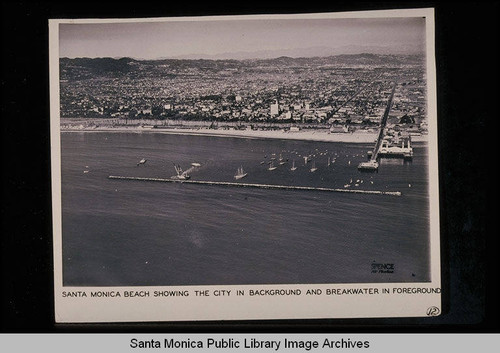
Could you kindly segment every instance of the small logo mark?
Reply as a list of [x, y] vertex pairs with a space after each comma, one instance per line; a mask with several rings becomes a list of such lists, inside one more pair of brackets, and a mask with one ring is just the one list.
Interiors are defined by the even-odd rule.
[[434, 306], [427, 308], [427, 315], [430, 316], [438, 316], [440, 313], [440, 309], [438, 307]]
[[393, 263], [375, 263], [374, 261], [371, 265], [371, 272], [374, 273], [394, 273], [395, 267]]

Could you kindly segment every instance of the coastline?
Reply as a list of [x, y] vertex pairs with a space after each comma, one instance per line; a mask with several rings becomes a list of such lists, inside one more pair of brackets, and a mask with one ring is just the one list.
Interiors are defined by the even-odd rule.
[[[303, 131], [265, 130], [215, 130], [199, 128], [166, 128], [124, 127], [107, 127], [67, 128], [60, 128], [60, 132], [100, 132], [123, 133], [151, 133], [219, 137], [243, 138], [252, 139], [273, 139], [294, 140], [324, 142], [364, 143], [374, 143], [379, 132], [367, 132], [361, 131], [345, 133], [331, 133], [327, 130], [311, 131]], [[426, 135], [412, 135], [412, 142], [428, 142], [428, 136]]]

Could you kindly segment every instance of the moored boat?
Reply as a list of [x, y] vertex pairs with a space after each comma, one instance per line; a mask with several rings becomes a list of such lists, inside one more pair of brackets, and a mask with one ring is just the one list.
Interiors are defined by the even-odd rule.
[[235, 175], [234, 176], [235, 179], [238, 180], [247, 176], [248, 173], [245, 173], [242, 166], [237, 170], [237, 171]]

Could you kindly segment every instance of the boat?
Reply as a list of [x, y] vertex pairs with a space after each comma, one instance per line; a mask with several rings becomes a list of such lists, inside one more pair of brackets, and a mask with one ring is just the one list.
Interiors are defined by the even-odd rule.
[[363, 171], [378, 171], [379, 163], [375, 160], [368, 160], [370, 161], [360, 163], [358, 166], [358, 170]]
[[298, 168], [295, 166], [295, 160], [293, 160], [292, 166], [290, 170], [293, 171], [294, 171]]
[[148, 160], [144, 158], [140, 160], [137, 164], [137, 166], [142, 165], [140, 164], [145, 164], [147, 161]]
[[273, 165], [273, 162], [271, 162], [269, 167], [268, 170], [272, 171], [276, 169], [277, 167]]
[[279, 165], [283, 165], [286, 163], [286, 159], [285, 161], [280, 153], [279, 164]]
[[313, 160], [312, 166], [310, 170], [310, 172], [314, 172], [318, 169], [315, 167], [315, 163]]
[[245, 173], [243, 170], [243, 167], [241, 166], [237, 171], [234, 177], [237, 180], [244, 178], [249, 173]]
[[186, 180], [190, 179], [190, 177], [188, 173], [188, 171], [183, 171], [182, 168], [174, 163], [174, 167], [176, 171], [177, 175], [172, 176], [171, 179], [178, 180]]
[[194, 162], [190, 164], [194, 167], [199, 167], [202, 165], [199, 163]]

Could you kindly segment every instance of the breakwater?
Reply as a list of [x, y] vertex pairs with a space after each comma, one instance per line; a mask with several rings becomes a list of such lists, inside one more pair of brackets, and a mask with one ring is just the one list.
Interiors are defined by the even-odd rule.
[[138, 177], [128, 176], [121, 176], [109, 175], [108, 179], [129, 180], [137, 181], [160, 182], [181, 183], [190, 184], [235, 187], [243, 187], [267, 189], [299, 190], [308, 191], [337, 192], [347, 193], [366, 194], [386, 195], [395, 196], [400, 196], [403, 194], [398, 191], [363, 190], [353, 189], [330, 188], [320, 187], [299, 186], [287, 185], [262, 184], [212, 181], [190, 180], [167, 179], [163, 178]]

